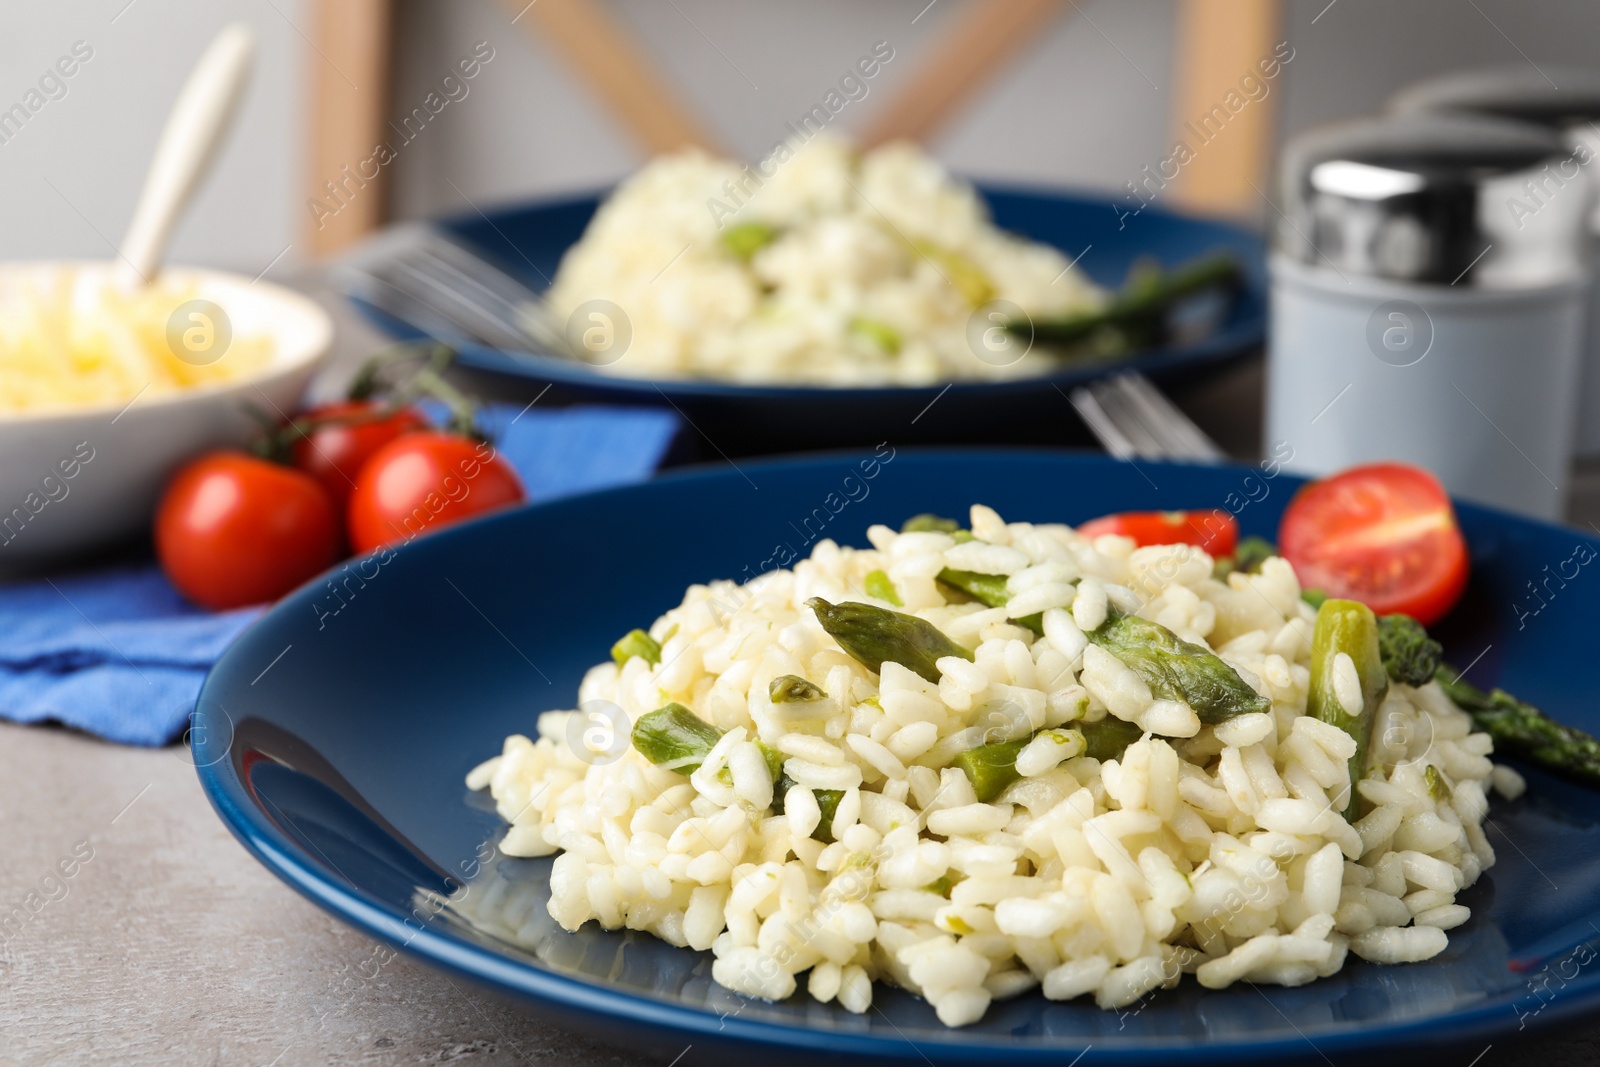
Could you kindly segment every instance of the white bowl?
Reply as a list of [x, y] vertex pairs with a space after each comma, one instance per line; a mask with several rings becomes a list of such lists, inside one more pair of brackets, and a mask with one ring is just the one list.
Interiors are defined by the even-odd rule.
[[[120, 404], [35, 413], [0, 413], [0, 574], [30, 570], [127, 539], [147, 528], [166, 482], [181, 463], [208, 449], [246, 444], [259, 426], [246, 407], [292, 414], [313, 374], [329, 352], [333, 326], [327, 314], [310, 299], [278, 286], [223, 272], [167, 267], [162, 278], [189, 287], [226, 310], [235, 338], [264, 333], [274, 339], [274, 354], [266, 367], [238, 378]], [[107, 263], [6, 263], [3, 273], [76, 271], [83, 281], [110, 271]]]

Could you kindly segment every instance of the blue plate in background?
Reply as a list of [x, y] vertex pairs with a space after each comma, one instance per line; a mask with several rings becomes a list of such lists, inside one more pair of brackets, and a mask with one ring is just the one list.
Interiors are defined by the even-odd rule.
[[[1126, 368], [1165, 382], [1187, 380], [1260, 348], [1265, 334], [1266, 284], [1262, 242], [1258, 236], [1238, 226], [1148, 207], [1136, 216], [1120, 216], [1109, 197], [980, 185], [996, 223], [1002, 228], [1059, 248], [1101, 286], [1119, 287], [1135, 260], [1148, 257], [1170, 268], [1220, 250], [1236, 255], [1244, 270], [1244, 290], [1216, 329], [1197, 341], [1154, 349], [1111, 360], [1073, 362], [1040, 376], [1000, 382], [965, 382], [916, 387], [837, 388], [795, 385], [747, 385], [703, 379], [647, 379], [605, 374], [575, 360], [467, 345], [458, 353], [461, 364], [492, 376], [495, 392], [532, 397], [551, 385], [548, 399], [677, 407], [717, 448], [733, 454], [868, 445], [884, 440], [949, 443], [1060, 442], [1078, 422], [1064, 395], [1072, 387]], [[597, 194], [464, 215], [441, 224], [445, 230], [536, 290], [544, 290], [565, 251], [581, 237], [601, 198]], [[368, 304], [355, 302], [369, 318], [398, 339], [417, 339], [419, 333]]]
[[[368, 562], [303, 588], [255, 624], [223, 657], [203, 687], [193, 745], [202, 784], [221, 818], [252, 854], [301, 893], [360, 930], [513, 997], [569, 1027], [670, 1058], [692, 1044], [684, 1063], [815, 1063], [820, 1055], [851, 1062], [1068, 1064], [1092, 1046], [1091, 1063], [1205, 1064], [1424, 1061], [1433, 1056], [1458, 1067], [1494, 1040], [1592, 1012], [1600, 1002], [1600, 795], [1527, 768], [1527, 797], [1494, 804], [1487, 832], [1500, 860], [1461, 900], [1474, 911], [1444, 954], [1423, 964], [1385, 967], [1354, 960], [1337, 976], [1294, 989], [1245, 985], [1209, 992], [1190, 979], [1118, 1013], [1030, 994], [994, 1006], [979, 1024], [949, 1031], [920, 999], [880, 985], [871, 1011], [859, 1017], [800, 995], [778, 1004], [743, 999], [710, 982], [710, 957], [629, 932], [559, 931], [544, 911], [550, 860], [485, 862], [504, 827], [483, 796], [466, 791], [462, 777], [513, 732], [531, 733], [539, 711], [573, 706], [579, 679], [619, 635], [677, 604], [691, 582], [755, 575], [781, 545], [803, 555], [816, 535], [863, 546], [866, 526], [929, 511], [959, 516], [975, 500], [993, 505], [1008, 519], [1075, 522], [1120, 509], [1238, 505], [1243, 532], [1271, 536], [1297, 480], [1248, 468], [1123, 463], [1082, 454], [1002, 451], [885, 451], [867, 480], [856, 456], [838, 455], [678, 473], [651, 483], [521, 509], [421, 538], [384, 563]], [[1576, 532], [1469, 505], [1459, 506], [1474, 565], [1467, 596], [1438, 633], [1478, 686], [1500, 684], [1570, 723], [1600, 733], [1588, 664], [1596, 631], [1584, 570], [1528, 615], [1527, 582], [1600, 543]], [[513, 917], [518, 927], [479, 928], [460, 914], [482, 908]], [[461, 910], [439, 908], [439, 894], [469, 885]]]

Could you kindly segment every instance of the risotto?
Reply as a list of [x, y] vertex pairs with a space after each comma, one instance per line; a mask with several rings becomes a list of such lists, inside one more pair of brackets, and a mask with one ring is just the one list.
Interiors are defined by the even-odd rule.
[[741, 585], [725, 581], [690, 587], [682, 604], [623, 640], [581, 683], [578, 710], [542, 714], [536, 740], [516, 735], [466, 780], [489, 791], [509, 827], [499, 847], [506, 856], [556, 856], [547, 910], [564, 927], [634, 928], [714, 956], [713, 979], [741, 995], [780, 1000], [798, 992], [864, 1013], [880, 980], [922, 995], [949, 1027], [978, 1021], [992, 1001], [1037, 989], [1050, 999], [1091, 998], [1104, 1009], [1122, 1008], [1189, 975], [1210, 989], [1242, 981], [1296, 986], [1339, 971], [1349, 955], [1392, 965], [1435, 957], [1471, 912], [1457, 898], [1495, 859], [1482, 827], [1490, 787], [1516, 796], [1521, 778], [1489, 761], [1492, 743], [1433, 681], [1416, 687], [1383, 678], [1368, 610], [1345, 600], [1312, 608], [1284, 559], [1217, 579], [1210, 556], [1187, 544], [1139, 548], [1118, 535], [1086, 539], [1067, 526], [1006, 523], [989, 507], [973, 506], [968, 528], [929, 519], [869, 530], [870, 550], [820, 542], [810, 557]]
[[[918, 385], [954, 379], [1011, 377], [1042, 372], [1048, 364], [1038, 355], [1016, 361], [979, 358], [968, 335], [976, 312], [1001, 300], [1035, 318], [1096, 309], [1106, 298], [1056, 249], [1007, 234], [993, 226], [977, 193], [911, 144], [892, 144], [858, 156], [847, 142], [825, 132], [798, 146], [786, 145], [756, 168], [690, 151], [658, 158], [626, 181], [600, 209], [581, 240], [566, 253], [547, 298], [547, 309], [557, 323], [579, 322], [567, 335], [578, 349], [600, 343], [591, 360], [609, 373], [654, 377], [704, 376], [738, 381]], [[626, 315], [632, 338], [620, 346], [610, 324], [595, 334], [584, 328], [592, 301], [607, 301]]]

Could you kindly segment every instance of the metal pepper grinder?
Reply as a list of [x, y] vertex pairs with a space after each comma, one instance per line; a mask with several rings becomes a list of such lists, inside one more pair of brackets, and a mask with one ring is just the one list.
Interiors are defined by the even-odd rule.
[[[1538, 68], [1521, 64], [1509, 67], [1488, 68], [1439, 77], [1414, 84], [1392, 98], [1389, 109], [1397, 113], [1453, 111], [1483, 114], [1538, 124], [1554, 131], [1567, 141], [1568, 157], [1521, 192], [1518, 214], [1542, 212], [1547, 201], [1561, 194], [1570, 181], [1600, 186], [1600, 73], [1589, 67], [1543, 64]], [[1577, 454], [1600, 457], [1600, 283], [1591, 292], [1576, 440]], [[1600, 211], [1600, 207], [1588, 220], [1592, 240], [1600, 246]]]
[[1419, 114], [1359, 120], [1315, 129], [1294, 138], [1285, 149], [1271, 264], [1272, 293], [1267, 410], [1268, 446], [1292, 450], [1291, 468], [1316, 475], [1380, 459], [1414, 463], [1433, 471], [1453, 494], [1542, 517], [1561, 517], [1572, 445], [1591, 260], [1586, 224], [1595, 195], [1586, 183], [1571, 183], [1529, 217], [1507, 204], [1570, 153], [1560, 136], [1537, 126], [1473, 115]]

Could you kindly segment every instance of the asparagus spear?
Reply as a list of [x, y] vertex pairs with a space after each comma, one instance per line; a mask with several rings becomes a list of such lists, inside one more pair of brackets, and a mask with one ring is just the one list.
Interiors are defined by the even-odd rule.
[[1402, 614], [1390, 614], [1377, 618], [1380, 655], [1387, 674], [1392, 680], [1414, 687], [1424, 685], [1434, 677], [1441, 663], [1442, 646], [1430, 637], [1420, 623], [1412, 617]]
[[898, 330], [883, 321], [864, 317], [855, 317], [849, 324], [849, 331], [869, 340], [881, 350], [889, 354], [896, 354], [900, 351], [902, 340]]
[[632, 738], [633, 746], [652, 763], [689, 775], [699, 768], [706, 756], [722, 736], [723, 731], [695, 716], [692, 711], [681, 704], [674, 702], [643, 716], [633, 725]]
[[748, 262], [759, 251], [778, 237], [780, 232], [774, 227], [761, 221], [751, 221], [732, 226], [721, 233], [721, 240], [725, 248], [741, 261]]
[[653, 666], [660, 663], [661, 646], [643, 629], [634, 629], [620, 639], [612, 646], [611, 655], [618, 666], [622, 666], [629, 659], [636, 656], [644, 659]]
[[904, 605], [892, 581], [884, 570], [872, 570], [865, 576], [864, 583], [865, 591], [872, 596], [898, 606]]
[[794, 675], [783, 675], [773, 679], [769, 686], [769, 699], [775, 704], [790, 703], [808, 703], [823, 699], [826, 695], [820, 687], [801, 677]]
[[[991, 607], [1004, 606], [1009, 599], [1006, 576], [944, 568], [937, 576], [937, 581], [958, 590]], [[1011, 620], [1039, 634], [1043, 634], [1042, 612]]]
[[956, 756], [954, 762], [968, 777], [978, 801], [987, 802], [997, 796], [1010, 784], [1021, 777], [1015, 766], [1016, 758], [1031, 740], [1031, 736], [1015, 740], [990, 743], [963, 752]]
[[901, 529], [901, 533], [920, 532], [941, 532], [950, 534], [957, 543], [974, 540], [974, 536], [971, 531], [960, 526], [958, 521], [927, 513], [921, 513], [905, 521]]
[[1040, 344], [1065, 345], [1091, 340], [1096, 335], [1109, 336], [1113, 352], [1159, 343], [1167, 335], [1167, 313], [1184, 298], [1210, 288], [1235, 289], [1243, 276], [1240, 266], [1231, 255], [1221, 254], [1204, 258], [1169, 271], [1156, 268], [1135, 269], [1117, 295], [1103, 308], [1058, 319], [1008, 324], [1007, 328], [1019, 334], [1030, 334]]
[[[1112, 653], [1142, 676], [1157, 697], [1183, 700], [1193, 706], [1203, 722], [1214, 724], [1239, 714], [1269, 710], [1271, 701], [1254, 692], [1230, 666], [1201, 645], [1183, 641], [1160, 624], [1112, 611], [1103, 625], [1088, 635], [1090, 640]], [[1005, 576], [945, 569], [938, 576], [938, 580], [990, 606], [1003, 606], [1008, 600]], [[1034, 614], [1013, 621], [1042, 634], [1042, 614]]]
[[1203, 723], [1214, 725], [1241, 714], [1271, 710], [1271, 700], [1255, 692], [1230, 665], [1203, 646], [1183, 640], [1166, 627], [1112, 608], [1105, 622], [1087, 635], [1090, 640], [1112, 654], [1141, 676], [1157, 698], [1181, 700], [1193, 708]]
[[945, 568], [937, 576], [937, 580], [960, 591], [990, 607], [1003, 606], [1009, 598], [1006, 576]]
[[[825, 789], [813, 789], [813, 795], [817, 802], [821, 815], [818, 825], [811, 833], [812, 838], [826, 844], [834, 841], [831, 830], [831, 826], [839, 803], [843, 796], [843, 790]], [[790, 789], [797, 785], [786, 773], [775, 779], [774, 791], [773, 810], [781, 812], [784, 806], [784, 797]]]
[[1074, 726], [1084, 735], [1086, 746], [1083, 755], [1103, 761], [1120, 758], [1127, 746], [1141, 739], [1143, 732], [1137, 725], [1107, 714], [1104, 719], [1093, 723], [1079, 723]]
[[968, 257], [956, 250], [926, 239], [913, 239], [910, 243], [916, 253], [934, 264], [941, 274], [966, 300], [974, 308], [980, 307], [994, 297], [994, 285], [987, 273]]
[[1528, 760], [1559, 774], [1591, 786], [1600, 785], [1600, 740], [1582, 731], [1553, 720], [1538, 709], [1497, 688], [1487, 694], [1461, 679], [1458, 672], [1447, 665], [1440, 665], [1435, 676], [1447, 695], [1473, 718], [1475, 724], [1493, 738], [1497, 752], [1506, 752]]
[[971, 661], [974, 654], [953, 641], [931, 624], [917, 617], [857, 602], [847, 602], [835, 605], [817, 596], [806, 601], [822, 626], [849, 655], [876, 673], [885, 661], [898, 662], [930, 682], [937, 683], [941, 676], [935, 662], [941, 657], [956, 656]]
[[[1036, 734], [1026, 738], [983, 745], [959, 754], [953, 761], [967, 776], [979, 801], [988, 801], [999, 795], [1006, 787], [1021, 777], [1015, 766], [1016, 758]], [[1140, 740], [1144, 733], [1137, 725], [1109, 716], [1099, 722], [1071, 724], [1068, 728], [1078, 731], [1085, 738], [1085, 750], [1083, 754], [1102, 761], [1119, 758], [1128, 745]]]
[[[675, 702], [641, 717], [634, 726], [632, 737], [634, 747], [653, 763], [690, 776], [701, 766], [706, 756], [723, 735], [723, 731], [695, 716], [691, 710]], [[756, 741], [775, 785], [782, 779], [783, 754], [762, 742]], [[723, 784], [731, 784], [731, 773], [725, 767], [722, 772]]]
[[834, 839], [831, 828], [840, 802], [844, 794], [842, 790], [828, 789], [815, 789], [813, 793], [821, 813], [821, 818], [811, 837], [824, 843], [832, 843]]
[[[1313, 635], [1307, 713], [1320, 720], [1339, 727], [1354, 739], [1358, 749], [1348, 763], [1351, 791], [1344, 818], [1354, 821], [1360, 799], [1354, 787], [1363, 776], [1371, 727], [1388, 686], [1379, 647], [1378, 622], [1369, 607], [1354, 601], [1330, 598], [1319, 608]], [[1358, 693], [1346, 693], [1346, 700], [1340, 700], [1340, 654], [1348, 657], [1355, 668]]]
[[1477, 728], [1491, 734], [1497, 751], [1521, 757], [1571, 779], [1591, 785], [1600, 785], [1600, 740], [1585, 732], [1551, 719], [1539, 709], [1498, 688], [1486, 693], [1460, 679], [1460, 672], [1441, 661], [1442, 648], [1414, 618], [1401, 614], [1390, 614], [1377, 619], [1380, 654], [1389, 678], [1415, 687], [1436, 679], [1449, 697], [1472, 717]]
[[960, 524], [955, 520], [938, 516], [930, 513], [920, 513], [905, 521], [902, 526], [901, 532], [941, 532], [954, 534], [962, 530]]
[[1278, 554], [1276, 547], [1269, 541], [1254, 534], [1240, 540], [1232, 556], [1218, 558], [1214, 563], [1213, 577], [1222, 581], [1229, 573], [1257, 573], [1265, 560]]

